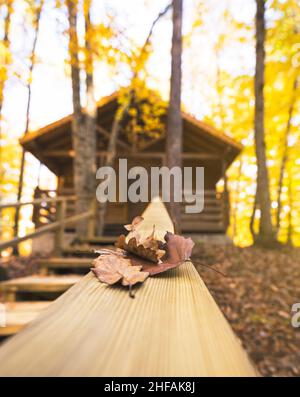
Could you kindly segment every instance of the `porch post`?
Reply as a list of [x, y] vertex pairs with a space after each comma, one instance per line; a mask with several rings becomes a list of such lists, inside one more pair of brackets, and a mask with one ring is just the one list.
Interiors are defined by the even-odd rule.
[[223, 159], [222, 164], [222, 176], [224, 183], [224, 188], [222, 197], [223, 203], [223, 219], [225, 230], [226, 232], [230, 224], [230, 197], [228, 189], [228, 182], [226, 172], [228, 163], [227, 162], [226, 155]]

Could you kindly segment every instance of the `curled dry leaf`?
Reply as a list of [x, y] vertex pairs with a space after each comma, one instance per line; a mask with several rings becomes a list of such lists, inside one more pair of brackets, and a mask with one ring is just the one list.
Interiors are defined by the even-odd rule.
[[166, 251], [162, 249], [162, 244], [159, 240], [154, 240], [150, 247], [148, 242], [146, 247], [141, 243], [134, 237], [130, 238], [127, 244], [125, 235], [121, 235], [117, 240], [116, 247], [120, 248], [137, 256], [148, 260], [152, 262], [156, 263], [160, 262], [162, 257], [165, 255]]
[[127, 253], [123, 250], [119, 249], [115, 250], [103, 248], [104, 249], [95, 250], [94, 252], [100, 255], [106, 255], [113, 254], [121, 256], [125, 256], [126, 254]]
[[110, 253], [106, 253], [101, 255], [93, 261], [95, 267], [91, 269], [101, 282], [111, 285], [121, 281], [123, 286], [131, 286], [139, 282], [144, 282], [150, 273], [141, 271], [142, 266], [132, 266], [130, 259], [125, 258], [118, 252], [112, 252]]
[[135, 231], [137, 225], [141, 223], [144, 219], [142, 216], [138, 216], [134, 218], [131, 224], [124, 225], [124, 228], [129, 231]]
[[127, 240], [128, 242], [131, 238], [135, 238], [138, 242], [140, 238], [140, 236], [138, 232], [137, 232], [136, 228], [144, 219], [143, 217], [139, 216], [138, 216], [134, 218], [131, 224], [124, 225], [124, 228], [129, 231], [128, 235], [127, 236]]
[[191, 238], [185, 238], [185, 237], [168, 232], [165, 236], [166, 244], [166, 258], [160, 263], [156, 265], [143, 263], [143, 270], [147, 271], [150, 275], [154, 275], [162, 273], [173, 268], [177, 267], [190, 258], [194, 244]]
[[167, 243], [167, 249], [168, 255], [167, 260], [172, 263], [176, 263], [188, 260], [190, 259], [194, 245], [195, 245], [193, 241], [190, 237], [188, 238], [168, 232], [165, 234], [165, 239]]

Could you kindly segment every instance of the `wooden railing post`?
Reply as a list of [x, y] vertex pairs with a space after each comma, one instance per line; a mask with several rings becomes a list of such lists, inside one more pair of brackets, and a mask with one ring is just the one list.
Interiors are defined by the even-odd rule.
[[62, 250], [63, 243], [64, 233], [65, 224], [64, 223], [66, 215], [66, 200], [62, 200], [57, 202], [57, 221], [60, 223], [58, 228], [57, 228], [55, 232], [54, 249], [54, 254], [56, 255], [60, 255]]
[[91, 202], [90, 206], [90, 210], [92, 213], [88, 219], [88, 229], [87, 231], [88, 235], [88, 239], [92, 239], [95, 235], [95, 224], [96, 214], [97, 204], [96, 199], [93, 199]]

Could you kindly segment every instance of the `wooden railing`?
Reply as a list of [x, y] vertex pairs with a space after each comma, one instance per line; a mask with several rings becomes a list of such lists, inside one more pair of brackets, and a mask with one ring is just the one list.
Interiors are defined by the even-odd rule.
[[55, 232], [54, 245], [54, 253], [58, 255], [62, 250], [64, 238], [64, 230], [67, 225], [87, 219], [89, 220], [88, 225], [88, 235], [92, 237], [94, 226], [94, 213], [95, 205], [92, 201], [90, 210], [66, 218], [67, 204], [68, 202], [77, 200], [75, 196], [59, 196], [57, 197], [42, 199], [35, 199], [31, 201], [23, 202], [0, 204], [0, 210], [8, 208], [17, 208], [31, 205], [36, 206], [54, 203], [56, 204], [56, 220], [53, 222], [37, 228], [35, 231], [24, 236], [16, 236], [8, 241], [0, 242], [0, 251], [8, 248], [17, 246], [20, 243], [26, 240], [35, 238], [43, 234], [50, 232]]
[[[35, 227], [39, 227], [54, 221], [56, 220], [56, 210], [57, 210], [55, 202], [50, 202], [48, 203], [43, 203], [42, 205], [38, 205], [34, 206], [32, 216], [32, 222], [34, 223]], [[52, 198], [57, 196], [56, 190], [50, 190], [40, 189], [38, 186], [34, 191], [34, 199], [45, 199]]]
[[[136, 299], [130, 299], [127, 288], [120, 286], [110, 287], [102, 283], [90, 272], [54, 302], [23, 330], [0, 347], [0, 376], [132, 376], [188, 376], [256, 376], [257, 372], [225, 318], [216, 304], [192, 263], [188, 262], [159, 276], [151, 277], [136, 290]], [[162, 202], [157, 200], [149, 205], [143, 214], [144, 220], [137, 232], [142, 236], [148, 236], [156, 224], [156, 238], [162, 238], [167, 230], [173, 232], [173, 224]]]

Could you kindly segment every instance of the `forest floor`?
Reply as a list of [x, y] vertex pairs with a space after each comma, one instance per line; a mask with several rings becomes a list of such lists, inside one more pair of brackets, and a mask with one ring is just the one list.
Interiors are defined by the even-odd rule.
[[[194, 249], [193, 260], [198, 270], [222, 311], [241, 340], [249, 355], [263, 376], [300, 376], [300, 328], [293, 328], [291, 324], [291, 308], [293, 304], [300, 301], [300, 249], [265, 250], [253, 247], [241, 248], [229, 245], [210, 245], [205, 242], [205, 245], [197, 244]], [[19, 277], [31, 274], [37, 271], [36, 265], [38, 257], [32, 256], [25, 258], [12, 258], [0, 261], [0, 279]], [[214, 268], [225, 273], [225, 278], [212, 270], [200, 265], [200, 263]]]
[[256, 365], [261, 375], [266, 376], [300, 376], [300, 328], [294, 328], [291, 324], [291, 308], [293, 304], [300, 301], [300, 249], [265, 250], [257, 247], [241, 248], [229, 245], [224, 246], [204, 244], [195, 246], [193, 257], [194, 262], [210, 265], [226, 274], [226, 278], [199, 264], [196, 267], [224, 314], [239, 337], [252, 360]]

